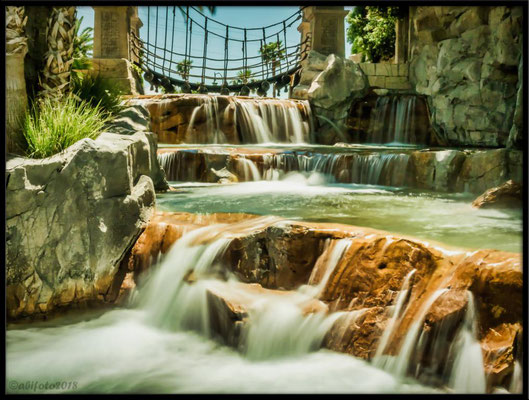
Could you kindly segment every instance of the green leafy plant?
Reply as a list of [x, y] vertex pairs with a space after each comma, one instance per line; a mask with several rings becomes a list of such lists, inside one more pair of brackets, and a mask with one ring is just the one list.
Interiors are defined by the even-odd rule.
[[81, 23], [84, 17], [79, 18], [81, 19], [76, 20], [75, 25], [74, 31], [73, 54], [73, 60], [72, 69], [77, 70], [87, 69], [91, 67], [90, 57], [92, 53], [93, 49], [93, 27], [87, 27], [81, 32], [79, 32]]
[[[267, 63], [272, 70], [272, 74], [274, 77], [276, 69], [280, 66], [281, 60], [285, 58], [285, 49], [282, 45], [282, 41], [277, 41], [266, 44], [261, 47], [259, 51], [261, 55], [263, 62]], [[276, 97], [276, 87], [274, 86], [273, 92], [273, 96]]]
[[395, 22], [400, 16], [401, 11], [399, 7], [370, 6], [357, 6], [348, 15], [346, 20], [349, 25], [347, 29], [347, 41], [352, 44], [351, 53], [363, 53], [371, 62], [378, 62], [382, 60], [388, 60], [394, 56], [395, 46]]
[[[252, 72], [249, 68], [245, 70], [240, 70], [237, 74], [237, 79], [231, 81], [231, 84], [234, 85], [246, 84], [250, 82], [254, 82], [257, 80], [249, 78], [252, 76]], [[256, 90], [257, 89], [253, 88], [249, 91], [254, 94]]]
[[81, 101], [85, 101], [89, 103], [93, 106], [98, 106], [102, 112], [105, 112], [110, 115], [115, 115], [122, 109], [121, 102], [121, 96], [124, 92], [110, 79], [106, 79], [96, 75], [86, 75], [82, 76], [75, 76], [72, 81], [74, 95]]
[[34, 158], [44, 158], [60, 152], [81, 139], [86, 138], [95, 139], [103, 130], [110, 117], [97, 106], [92, 106], [89, 102], [80, 101], [71, 94], [58, 100], [46, 97], [34, 103], [32, 109], [26, 113], [23, 129], [24, 137], [27, 143], [27, 156]]
[[261, 47], [259, 51], [261, 55], [263, 61], [269, 65], [272, 70], [272, 75], [275, 75], [275, 70], [280, 64], [281, 60], [285, 58], [285, 49], [282, 45], [282, 41], [276, 41], [278, 42], [273, 42], [266, 44]]
[[193, 60], [187, 59], [188, 60], [183, 60], [178, 63], [177, 66], [177, 71], [184, 80], [185, 80], [189, 77], [189, 73], [192, 66]]

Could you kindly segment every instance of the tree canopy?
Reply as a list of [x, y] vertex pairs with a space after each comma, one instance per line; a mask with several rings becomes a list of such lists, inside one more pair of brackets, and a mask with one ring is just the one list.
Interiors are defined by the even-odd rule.
[[371, 62], [378, 62], [381, 60], [388, 60], [394, 56], [395, 48], [395, 22], [400, 16], [401, 12], [400, 7], [370, 6], [356, 6], [348, 15], [346, 20], [349, 25], [347, 29], [347, 41], [352, 44], [351, 53], [363, 53]]

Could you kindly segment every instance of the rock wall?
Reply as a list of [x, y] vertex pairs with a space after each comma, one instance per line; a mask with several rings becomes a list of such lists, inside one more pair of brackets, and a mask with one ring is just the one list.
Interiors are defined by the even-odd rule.
[[520, 131], [523, 108], [521, 92], [522, 84], [522, 43], [523, 7], [489, 6], [470, 7], [466, 6], [410, 6], [410, 47], [409, 76], [412, 86], [418, 94], [428, 95], [433, 125], [447, 145], [460, 146], [504, 147], [508, 144], [517, 147], [521, 145]]
[[6, 261], [7, 319], [44, 315], [58, 309], [89, 304], [101, 304], [113, 301], [117, 296], [124, 274], [120, 265], [126, 251], [136, 240], [152, 213], [155, 200], [154, 186], [150, 177], [155, 159], [152, 134], [140, 132], [129, 136], [107, 133], [103, 133], [95, 140], [83, 139], [57, 155], [41, 160], [18, 158], [8, 159], [6, 167]]

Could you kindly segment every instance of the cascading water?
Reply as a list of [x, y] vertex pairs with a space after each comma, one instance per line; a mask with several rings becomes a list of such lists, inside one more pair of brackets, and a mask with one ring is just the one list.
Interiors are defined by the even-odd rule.
[[260, 99], [259, 101], [248, 99], [234, 98], [236, 124], [243, 143], [309, 143], [311, 126], [310, 122], [304, 120], [301, 108], [310, 121], [311, 117], [310, 107], [307, 102], [294, 102], [282, 100], [268, 99]]
[[459, 393], [486, 393], [486, 381], [483, 362], [483, 356], [481, 346], [477, 338], [477, 317], [472, 293], [467, 291], [468, 297], [465, 316], [458, 334], [450, 350], [455, 355], [455, 359], [450, 376], [449, 386]]
[[422, 116], [426, 110], [423, 99], [418, 100], [417, 96], [413, 95], [407, 95], [396, 94], [392, 95], [378, 96], [374, 109], [372, 110], [366, 140], [367, 143], [396, 143], [426, 144], [426, 137], [427, 126], [423, 126], [417, 120], [417, 115]]
[[[263, 154], [258, 157], [262, 160], [258, 163], [248, 158], [243, 154], [238, 154], [230, 167], [240, 181], [256, 181], [260, 180], [271, 181], [282, 180], [289, 172], [297, 172], [309, 174], [316, 173], [325, 175], [328, 182], [380, 185], [393, 186], [405, 186], [408, 176], [409, 155], [405, 153], [385, 153], [379, 152], [368, 154], [356, 153], [344, 154], [296, 152], [288, 152], [275, 154]], [[196, 150], [181, 150], [170, 152], [164, 152], [159, 155], [159, 161], [169, 180], [176, 181], [195, 181], [202, 173], [195, 168], [203, 168], [199, 162], [194, 163], [190, 161], [192, 154], [196, 154]], [[202, 152], [204, 158], [210, 157], [207, 152]], [[217, 153], [211, 153], [213, 158]]]
[[205, 115], [208, 139], [212, 144], [227, 143], [226, 136], [222, 130], [221, 123], [218, 100], [216, 96], [201, 96], [200, 100], [202, 104], [194, 109], [191, 116], [187, 130], [188, 137], [193, 137], [193, 130], [196, 124], [197, 116], [201, 114]]
[[402, 287], [397, 296], [390, 321], [383, 334], [379, 342], [373, 361], [374, 364], [380, 367], [384, 367], [385, 359], [383, 354], [390, 339], [393, 334], [395, 329], [398, 325], [398, 322], [403, 313], [402, 313], [410, 288], [410, 280], [416, 271], [411, 269], [404, 280]]
[[381, 367], [392, 372], [395, 376], [405, 377], [407, 373], [411, 356], [424, 322], [424, 319], [430, 308], [437, 299], [447, 291], [447, 289], [442, 289], [434, 292], [423, 305], [419, 313], [414, 317], [414, 321], [408, 330], [400, 349], [399, 354], [395, 357], [388, 357], [378, 362]]

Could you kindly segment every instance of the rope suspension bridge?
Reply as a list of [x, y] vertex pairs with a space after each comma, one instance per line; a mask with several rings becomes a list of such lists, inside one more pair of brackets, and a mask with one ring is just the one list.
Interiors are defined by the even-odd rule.
[[[146, 7], [147, 21], [144, 27], [142, 38], [134, 33], [131, 36], [131, 50], [137, 60], [134, 64], [143, 71], [144, 79], [158, 91], [161, 87], [167, 94], [179, 91], [186, 93], [198, 92], [202, 94], [215, 93], [226, 95], [234, 93], [245, 97], [255, 90], [259, 96], [266, 96], [271, 86], [278, 90], [283, 88], [288, 89], [294, 76], [299, 70], [310, 49], [310, 35], [302, 41], [292, 39], [292, 32], [302, 18], [303, 7], [282, 21], [267, 26], [256, 28], [249, 28], [227, 25], [204, 14], [199, 8], [192, 6]], [[220, 51], [224, 52], [222, 58], [217, 55]], [[186, 29], [181, 32], [182, 24]]]

